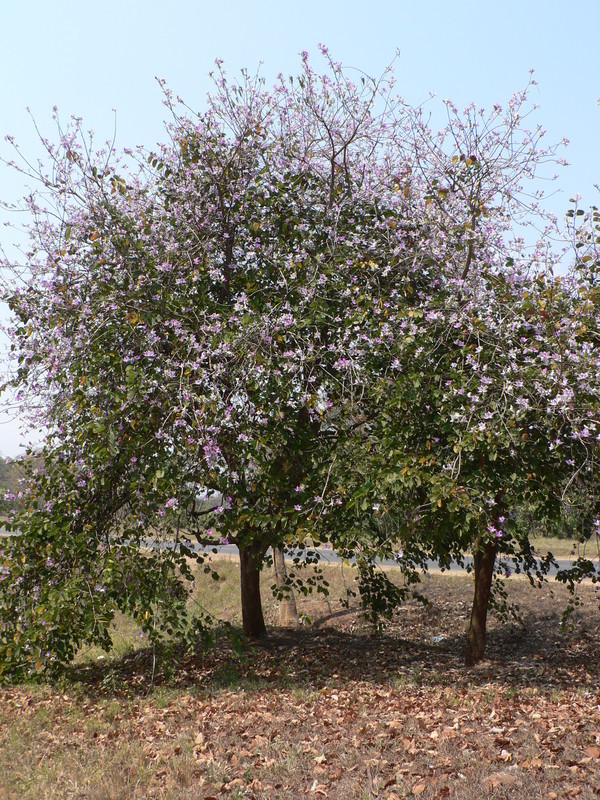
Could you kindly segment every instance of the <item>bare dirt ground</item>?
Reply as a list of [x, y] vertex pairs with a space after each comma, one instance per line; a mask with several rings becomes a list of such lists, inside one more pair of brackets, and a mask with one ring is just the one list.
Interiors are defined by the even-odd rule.
[[[7, 687], [0, 691], [0, 798], [75, 798], [88, 800], [254, 798], [258, 800], [281, 798], [456, 798], [462, 800], [513, 798], [600, 798], [600, 614], [595, 586], [581, 587], [582, 604], [576, 608], [563, 631], [560, 620], [568, 598], [562, 587], [533, 591], [524, 579], [508, 580], [509, 599], [519, 604], [523, 623], [490, 619], [487, 659], [471, 671], [462, 667], [462, 647], [473, 582], [466, 576], [432, 575], [421, 587], [431, 605], [408, 602], [380, 635], [373, 635], [355, 607], [347, 610], [321, 600], [307, 599], [300, 607], [313, 621], [297, 630], [271, 629], [269, 639], [237, 653], [226, 640], [206, 655], [183, 658], [169, 677], [152, 671], [152, 654], [144, 649], [113, 662], [81, 667], [59, 687]], [[267, 618], [275, 618], [275, 606], [267, 607]]]

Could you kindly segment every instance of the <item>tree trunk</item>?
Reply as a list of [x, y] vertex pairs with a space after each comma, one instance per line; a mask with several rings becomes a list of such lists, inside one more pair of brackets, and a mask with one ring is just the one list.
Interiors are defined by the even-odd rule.
[[478, 546], [474, 553], [475, 590], [465, 653], [465, 662], [467, 666], [471, 666], [482, 659], [485, 651], [487, 613], [496, 556], [498, 547], [496, 542], [491, 541], [482, 546]]
[[260, 590], [260, 570], [261, 560], [259, 551], [255, 548], [247, 548], [239, 546], [242, 619], [243, 632], [249, 639], [266, 638], [266, 628], [263, 615]]
[[[292, 587], [287, 587], [279, 602], [279, 624], [283, 627], [296, 627], [298, 624], [298, 616], [296, 602], [294, 593]], [[284, 556], [284, 552], [283, 548], [277, 547], [272, 547], [275, 584], [279, 590], [286, 586], [287, 573]]]

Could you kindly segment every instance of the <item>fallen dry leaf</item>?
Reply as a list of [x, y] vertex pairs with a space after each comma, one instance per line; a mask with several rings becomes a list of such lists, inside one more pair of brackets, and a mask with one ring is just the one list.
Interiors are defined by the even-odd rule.
[[488, 776], [485, 780], [488, 789], [494, 789], [501, 785], [508, 786], [516, 785], [519, 781], [517, 777], [513, 774], [504, 772], [497, 772]]
[[522, 761], [519, 766], [523, 769], [538, 769], [542, 767], [542, 761], [537, 757], [533, 757], [533, 758]]
[[231, 781], [225, 784], [224, 784], [223, 788], [227, 790], [229, 790], [236, 787], [244, 786], [245, 782], [240, 778], [236, 778]]

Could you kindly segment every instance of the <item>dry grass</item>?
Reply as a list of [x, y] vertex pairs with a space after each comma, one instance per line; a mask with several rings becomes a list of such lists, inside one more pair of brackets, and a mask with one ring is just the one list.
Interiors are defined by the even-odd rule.
[[[207, 655], [182, 658], [170, 676], [159, 673], [151, 686], [150, 652], [128, 649], [123, 631], [124, 656], [103, 662], [82, 662], [59, 687], [11, 687], [0, 691], [0, 798], [82, 800], [166, 800], [340, 798], [455, 798], [459, 800], [547, 798], [598, 798], [600, 783], [600, 631], [595, 589], [588, 584], [581, 589], [583, 604], [576, 609], [566, 630], [561, 629], [561, 615], [567, 599], [563, 589], [549, 585], [535, 594], [524, 580], [508, 580], [509, 598], [520, 605], [524, 624], [491, 619], [488, 659], [470, 672], [462, 667], [462, 644], [473, 582], [466, 576], [432, 575], [422, 587], [431, 605], [406, 604], [382, 634], [374, 636], [355, 607], [341, 610], [335, 599], [299, 598], [299, 609], [312, 619], [295, 631], [272, 629], [270, 640], [238, 653], [224, 640]], [[236, 564], [220, 563], [223, 582], [202, 584], [197, 600], [206, 608], [238, 618]], [[339, 568], [327, 571], [334, 595], [342, 596], [353, 577]], [[275, 603], [265, 602], [267, 619], [275, 621]]]
[[556, 558], [567, 558], [583, 557], [592, 559], [597, 558], [600, 554], [600, 543], [597, 537], [595, 536], [584, 542], [580, 542], [575, 540], [561, 539], [554, 537], [535, 537], [530, 540], [534, 550], [541, 555], [545, 555], [551, 551]]

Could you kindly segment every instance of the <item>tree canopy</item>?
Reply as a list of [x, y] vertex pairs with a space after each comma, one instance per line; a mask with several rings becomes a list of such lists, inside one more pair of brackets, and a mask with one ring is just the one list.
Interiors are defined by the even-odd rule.
[[[587, 277], [569, 282], [552, 276], [553, 256], [542, 242], [529, 256], [515, 229], [521, 218], [545, 218], [523, 187], [545, 163], [557, 160], [556, 148], [541, 149], [542, 128], [527, 128], [529, 109], [526, 90], [487, 114], [472, 106], [461, 112], [447, 102], [448, 124], [439, 134], [430, 130], [423, 109], [412, 109], [394, 94], [391, 71], [378, 81], [345, 70], [324, 52], [327, 70], [319, 76], [303, 53], [300, 74], [268, 89], [259, 75], [230, 82], [218, 63], [206, 109], [195, 114], [163, 87], [171, 118], [168, 141], [156, 152], [95, 150], [76, 120], [47, 148], [48, 162], [36, 174], [41, 189], [27, 200], [33, 219], [26, 279], [6, 289], [13, 315], [14, 386], [38, 400], [37, 420], [47, 428], [42, 469], [32, 472], [29, 504], [13, 523], [21, 534], [3, 546], [4, 576], [0, 584], [0, 663], [8, 670], [29, 672], [69, 660], [83, 640], [110, 646], [110, 623], [117, 608], [129, 613], [156, 639], [191, 629], [185, 606], [192, 556], [212, 569], [189, 545], [194, 531], [205, 546], [225, 538], [240, 548], [243, 630], [249, 637], [265, 635], [258, 576], [270, 547], [313, 547], [325, 540], [358, 563], [365, 607], [391, 610], [401, 595], [377, 569], [375, 559], [403, 547], [401, 563], [410, 579], [428, 556], [445, 565], [471, 547], [475, 556], [476, 596], [467, 657], [476, 661], [483, 653], [487, 604], [497, 553], [511, 553], [528, 572], [542, 569], [512, 522], [514, 505], [524, 500], [547, 513], [572, 475], [593, 467], [597, 445], [597, 372], [594, 368], [596, 320]], [[193, 620], [194, 637], [204, 621]]]

